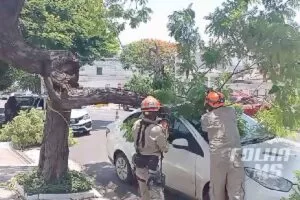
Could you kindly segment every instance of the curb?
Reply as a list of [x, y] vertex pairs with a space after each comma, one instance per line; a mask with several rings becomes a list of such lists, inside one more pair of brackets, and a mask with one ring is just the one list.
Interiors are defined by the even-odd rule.
[[25, 154], [21, 151], [17, 150], [13, 147], [12, 143], [10, 142], [9, 144], [11, 152], [12, 151], [20, 157], [25, 163], [30, 165], [35, 163], [34, 162], [32, 159], [31, 159]]
[[47, 200], [68, 200], [66, 199], [73, 200], [80, 200], [94, 198], [102, 199], [104, 200], [103, 196], [95, 189], [93, 187], [90, 191], [77, 193], [59, 194], [45, 194], [27, 195], [29, 194], [25, 193], [24, 188], [23, 186], [16, 183], [15, 188], [18, 194], [22, 196], [24, 199], [29, 200], [42, 200], [40, 199]]

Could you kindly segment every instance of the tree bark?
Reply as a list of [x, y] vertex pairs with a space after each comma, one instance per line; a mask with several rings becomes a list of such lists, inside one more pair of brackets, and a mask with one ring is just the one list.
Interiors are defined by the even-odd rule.
[[71, 108], [80, 108], [81, 106], [99, 103], [113, 103], [131, 105], [135, 106], [139, 104], [144, 97], [128, 91], [110, 90], [103, 90], [99, 89], [93, 90], [80, 88], [78, 83], [79, 77], [79, 62], [75, 55], [67, 51], [54, 51], [42, 49], [30, 46], [24, 40], [19, 29], [19, 19], [20, 13], [24, 4], [24, 0], [0, 0], [0, 60], [15, 67], [33, 74], [38, 74], [43, 77], [49, 96], [44, 133], [43, 142], [41, 148], [39, 164], [39, 171], [43, 176], [46, 182], [51, 182], [61, 178], [68, 171], [68, 157], [69, 153], [68, 144], [68, 139], [70, 114]]
[[67, 172], [68, 168], [68, 163], [69, 149], [68, 145], [69, 123], [71, 110], [64, 110], [48, 101], [47, 107], [46, 122], [44, 129], [43, 143], [41, 147], [39, 165], [39, 173], [43, 176], [45, 181], [50, 182], [57, 180], [63, 176]]

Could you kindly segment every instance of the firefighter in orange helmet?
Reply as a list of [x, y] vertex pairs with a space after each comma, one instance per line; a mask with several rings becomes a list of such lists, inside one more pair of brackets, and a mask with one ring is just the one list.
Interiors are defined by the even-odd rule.
[[206, 94], [205, 101], [205, 106], [207, 109], [207, 114], [202, 115], [201, 122], [202, 128], [204, 132], [207, 132], [210, 148], [210, 200], [224, 200], [228, 198], [231, 200], [243, 200], [245, 195], [244, 190], [244, 169], [242, 161], [242, 153], [240, 139], [240, 135], [238, 130], [236, 113], [233, 107], [224, 106], [225, 102], [224, 94], [223, 93], [211, 90]]
[[164, 123], [161, 125], [158, 115], [161, 105], [159, 101], [151, 96], [149, 96], [141, 102], [141, 109], [143, 113], [143, 117], [135, 122], [133, 129], [134, 142], [136, 153], [133, 157], [133, 162], [135, 166], [136, 177], [138, 181], [139, 185], [140, 192], [142, 200], [159, 199], [164, 199], [163, 189], [164, 185], [163, 175], [159, 169], [159, 160], [162, 159], [162, 155], [168, 151], [168, 140], [167, 142], [168, 134], [168, 125]]

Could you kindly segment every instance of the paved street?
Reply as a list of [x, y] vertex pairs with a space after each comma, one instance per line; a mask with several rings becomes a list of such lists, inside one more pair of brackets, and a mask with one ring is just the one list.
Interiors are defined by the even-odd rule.
[[[115, 110], [110, 110], [93, 108], [88, 110], [93, 120], [93, 130], [90, 135], [80, 136], [77, 137], [79, 144], [75, 145], [76, 146], [70, 148], [70, 158], [75, 161], [79, 163], [85, 167], [85, 172], [91, 176], [95, 178], [97, 185], [101, 188], [102, 192], [105, 192], [105, 197], [112, 199], [125, 199], [127, 200], [136, 199], [136, 191], [135, 187], [124, 184], [118, 179], [116, 175], [114, 170], [114, 166], [110, 163], [107, 157], [106, 150], [106, 144], [105, 129], [106, 125], [114, 121], [115, 119]], [[121, 110], [119, 113], [119, 116], [123, 116], [129, 113]]]
[[[100, 191], [103, 192], [105, 197], [111, 199], [119, 199], [130, 200], [137, 199], [136, 195], [137, 191], [137, 186], [133, 186], [127, 185], [121, 182], [117, 177], [115, 173], [114, 167], [109, 161], [107, 157], [106, 150], [106, 142], [105, 129], [106, 125], [115, 120], [115, 110], [100, 109], [94, 108], [89, 108], [89, 112], [93, 120], [93, 130], [90, 135], [88, 135], [77, 137], [79, 144], [75, 145], [76, 146], [70, 148], [70, 159], [71, 159], [79, 163], [85, 167], [85, 172], [89, 175], [95, 178], [96, 182], [99, 187]], [[129, 113], [122, 110], [119, 111], [119, 116], [123, 116]], [[173, 200], [174, 199], [178, 199], [178, 196], [174, 197], [175, 196], [168, 195], [167, 199]], [[181, 200], [185, 200], [182, 196]]]

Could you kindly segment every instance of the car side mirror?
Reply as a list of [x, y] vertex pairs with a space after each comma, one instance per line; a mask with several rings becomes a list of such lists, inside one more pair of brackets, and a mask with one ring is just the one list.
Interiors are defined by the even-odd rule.
[[173, 146], [176, 147], [188, 147], [188, 141], [186, 139], [180, 138], [182, 139], [175, 139], [172, 143]]

